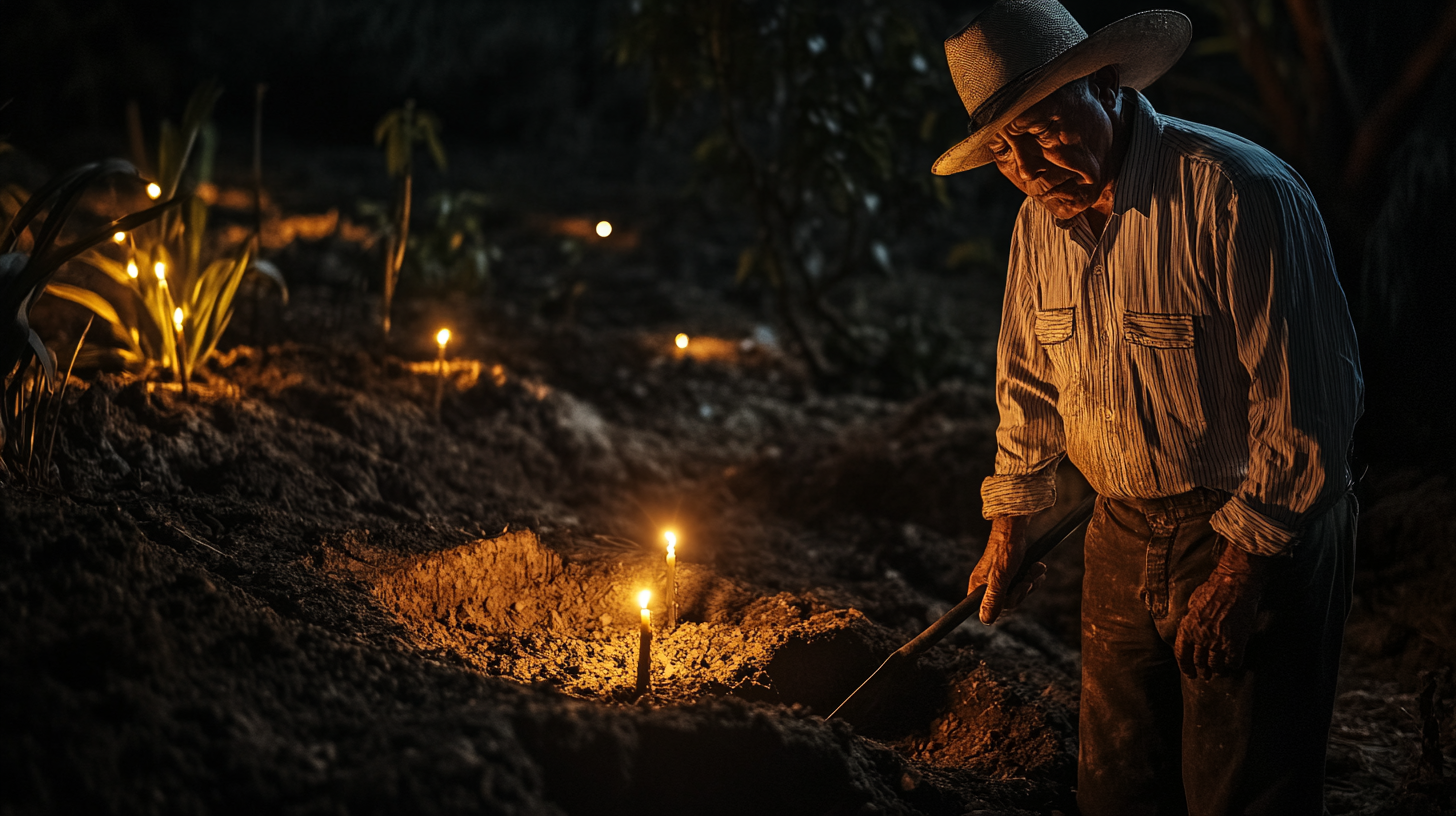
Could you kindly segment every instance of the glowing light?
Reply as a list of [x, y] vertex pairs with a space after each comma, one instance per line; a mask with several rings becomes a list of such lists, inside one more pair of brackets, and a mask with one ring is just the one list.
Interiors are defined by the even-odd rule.
[[664, 537], [667, 543], [666, 556], [667, 577], [666, 586], [666, 599], [665, 603], [667, 615], [666, 631], [670, 632], [675, 629], [677, 621], [676, 586], [676, 558], [675, 549], [677, 541], [677, 537], [674, 531], [669, 530], [664, 532]]
[[447, 345], [451, 338], [451, 331], [447, 328], [442, 328], [437, 333], [435, 337], [437, 344], [442, 348]]
[[126, 238], [126, 232], [118, 231], [112, 236], [112, 240], [117, 243], [120, 244], [124, 242]]
[[139, 270], [135, 260], [129, 260], [127, 265], [126, 270], [130, 278], [135, 279], [139, 278]]
[[610, 236], [613, 230], [612, 224], [608, 221], [602, 220], [597, 223], [595, 228], [597, 236], [604, 238]]
[[165, 263], [161, 261], [157, 261], [154, 265], [154, 272], [157, 279], [162, 285], [165, 285], [166, 279], [166, 267]]
[[174, 309], [172, 317], [175, 329], [180, 332], [182, 329], [185, 315], [183, 310], [180, 306]]
[[678, 333], [675, 338], [675, 344], [678, 349], [686, 349], [689, 344], [689, 336], [684, 333]]
[[153, 182], [147, 185], [146, 190], [148, 197], [155, 200], [160, 197], [162, 190], [160, 186], [157, 183]]
[[651, 597], [651, 590], [645, 589], [638, 592], [638, 602], [641, 609], [646, 610], [650, 603]]

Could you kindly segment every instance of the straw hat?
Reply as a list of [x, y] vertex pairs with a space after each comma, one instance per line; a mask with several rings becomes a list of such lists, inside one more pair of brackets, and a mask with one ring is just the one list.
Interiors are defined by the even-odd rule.
[[1007, 123], [1063, 85], [1112, 64], [1119, 65], [1122, 85], [1138, 89], [1148, 86], [1176, 63], [1191, 39], [1191, 24], [1187, 17], [1176, 11], [1156, 10], [1137, 13], [1106, 26], [1089, 36], [1057, 0], [999, 0], [945, 42], [947, 62], [958, 93], [971, 118], [970, 135], [941, 156], [932, 167], [933, 174], [948, 175], [992, 162], [986, 142]]

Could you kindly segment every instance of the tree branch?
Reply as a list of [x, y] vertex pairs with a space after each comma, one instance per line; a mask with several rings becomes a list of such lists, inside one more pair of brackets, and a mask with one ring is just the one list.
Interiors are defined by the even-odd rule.
[[1452, 0], [1428, 37], [1411, 55], [1397, 80], [1382, 96], [1372, 112], [1361, 121], [1347, 155], [1343, 176], [1347, 190], [1354, 192], [1361, 189], [1379, 157], [1388, 146], [1397, 122], [1416, 98], [1425, 88], [1438, 67], [1456, 44], [1456, 0]]

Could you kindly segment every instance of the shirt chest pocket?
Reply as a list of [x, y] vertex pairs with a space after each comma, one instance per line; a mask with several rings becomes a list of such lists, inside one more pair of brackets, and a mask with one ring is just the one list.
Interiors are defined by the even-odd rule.
[[1123, 339], [1130, 343], [1141, 346], [1160, 349], [1189, 349], [1194, 347], [1194, 321], [1192, 315], [1127, 312], [1123, 316]]
[[1035, 314], [1034, 331], [1037, 341], [1044, 346], [1058, 345], [1065, 342], [1073, 337], [1075, 325], [1075, 308], [1038, 309]]

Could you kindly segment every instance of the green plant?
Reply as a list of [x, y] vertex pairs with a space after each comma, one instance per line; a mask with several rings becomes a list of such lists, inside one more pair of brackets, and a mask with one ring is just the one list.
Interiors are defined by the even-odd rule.
[[409, 279], [417, 282], [422, 290], [437, 293], [448, 291], [478, 291], [490, 281], [492, 263], [500, 258], [500, 249], [486, 239], [484, 224], [491, 200], [481, 192], [462, 190], [438, 192], [427, 200], [423, 209], [431, 226], [410, 236], [403, 266], [409, 273]]
[[695, 157], [707, 180], [732, 192], [752, 216], [756, 235], [739, 257], [738, 280], [763, 282], [770, 288], [781, 320], [814, 373], [824, 379], [843, 369], [870, 366], [886, 351], [834, 305], [834, 291], [864, 271], [891, 271], [890, 237], [900, 228], [901, 215], [948, 203], [943, 186], [926, 171], [933, 156], [925, 147], [951, 143], [935, 113], [954, 97], [918, 9], [907, 3], [867, 0], [776, 2], [769, 0], [642, 0], [635, 2], [618, 38], [618, 60], [647, 67], [654, 114], [694, 122], [697, 111], [715, 111], [715, 123], [696, 146]]
[[392, 301], [409, 242], [409, 234], [414, 166], [413, 157], [416, 143], [424, 142], [437, 166], [442, 171], [446, 166], [446, 157], [438, 136], [440, 121], [431, 112], [416, 110], [414, 100], [410, 99], [400, 108], [386, 114], [375, 127], [375, 142], [384, 148], [387, 172], [395, 182], [392, 227], [386, 235], [382, 314], [383, 333], [387, 339], [391, 326]]
[[246, 272], [257, 271], [275, 282], [287, 302], [287, 286], [275, 266], [254, 260], [255, 240], [230, 250], [206, 254], [207, 203], [191, 192], [179, 193], [195, 146], [221, 90], [210, 81], [194, 92], [185, 109], [179, 128], [163, 121], [157, 155], [159, 195], [178, 204], [178, 210], [167, 213], [155, 223], [130, 232], [117, 258], [114, 249], [98, 247], [82, 259], [110, 279], [121, 296], [110, 298], [86, 288], [57, 282], [50, 285], [52, 294], [88, 308], [111, 325], [122, 345], [107, 350], [125, 369], [145, 375], [158, 368], [170, 371], [174, 381], [186, 390], [195, 371], [212, 355], [233, 314], [233, 299]]
[[121, 173], [138, 175], [134, 165], [119, 159], [85, 165], [56, 176], [22, 202], [0, 233], [0, 385], [4, 385], [0, 405], [0, 466], [11, 476], [34, 480], [49, 471], [49, 446], [38, 463], [36, 445], [47, 417], [53, 433], [61, 396], [55, 396], [55, 358], [29, 323], [29, 312], [61, 266], [120, 231], [134, 230], [171, 211], [177, 202], [169, 201], [117, 219], [62, 246], [59, 242], [64, 227], [89, 184], [106, 175]]

